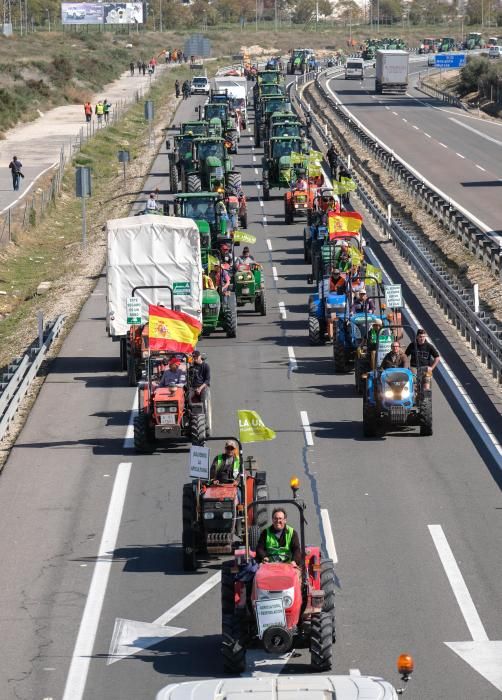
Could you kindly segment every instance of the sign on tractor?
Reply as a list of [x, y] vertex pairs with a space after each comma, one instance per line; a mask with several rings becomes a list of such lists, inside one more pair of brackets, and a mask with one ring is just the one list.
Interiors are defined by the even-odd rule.
[[206, 447], [191, 445], [189, 460], [189, 474], [190, 478], [195, 478], [207, 481], [209, 480], [210, 470], [209, 465], [210, 449]]
[[388, 308], [400, 308], [402, 305], [402, 290], [400, 284], [396, 284], [392, 285], [385, 285], [385, 303]]
[[183, 296], [191, 294], [191, 285], [190, 281], [186, 281], [182, 282], [173, 282], [173, 294], [176, 296]]
[[126, 307], [127, 325], [140, 325], [142, 321], [141, 314], [141, 299], [137, 297], [128, 297], [126, 301]]
[[282, 598], [275, 599], [258, 601], [255, 602], [258, 627], [258, 635], [261, 640], [265, 631], [269, 627], [274, 626], [285, 628], [286, 626], [285, 612]]
[[466, 54], [454, 54], [440, 53], [435, 56], [435, 67], [444, 69], [459, 68], [463, 67], [466, 62]]

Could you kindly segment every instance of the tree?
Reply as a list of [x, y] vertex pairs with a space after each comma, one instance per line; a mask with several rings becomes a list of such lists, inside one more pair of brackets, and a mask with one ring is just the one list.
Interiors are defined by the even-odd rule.
[[403, 12], [400, 0], [372, 0], [372, 15], [375, 22], [378, 18], [379, 13], [379, 20], [380, 24], [392, 24], [396, 22], [400, 22], [403, 16]]

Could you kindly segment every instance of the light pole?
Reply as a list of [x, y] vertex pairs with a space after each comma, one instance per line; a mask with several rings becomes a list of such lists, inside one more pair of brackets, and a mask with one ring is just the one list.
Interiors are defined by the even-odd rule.
[[162, 0], [159, 0], [159, 29], [161, 33], [163, 30], [163, 26], [162, 7]]
[[255, 30], [257, 33], [258, 29], [258, 0], [256, 0], [256, 6], [255, 23]]
[[49, 8], [46, 8], [45, 10], [47, 14], [48, 22], [48, 31], [51, 32], [50, 12]]

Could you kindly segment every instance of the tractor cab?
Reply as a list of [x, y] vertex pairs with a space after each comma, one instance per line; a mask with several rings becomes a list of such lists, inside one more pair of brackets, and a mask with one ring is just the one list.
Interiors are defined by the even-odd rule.
[[482, 34], [478, 32], [470, 32], [467, 37], [466, 42], [466, 49], [471, 50], [478, 48], [482, 48], [483, 46]]
[[221, 216], [217, 205], [220, 199], [220, 195], [215, 192], [199, 192], [197, 193], [184, 193], [177, 196], [174, 203], [174, 211], [175, 215], [183, 218], [190, 218], [196, 221], [205, 221], [209, 226], [211, 234], [211, 238], [215, 240], [217, 236], [226, 234], [227, 228], [227, 220]]
[[190, 132], [194, 136], [208, 136], [208, 126], [207, 122], [198, 120], [199, 121], [192, 121], [186, 122], [181, 124], [180, 131], [181, 136]]
[[191, 193], [204, 191], [209, 192], [223, 188], [229, 174], [232, 170], [232, 160], [228, 152], [231, 143], [220, 137], [213, 136], [205, 138], [197, 138], [193, 141], [192, 152], [192, 169], [185, 174], [185, 185], [183, 189]]
[[298, 138], [289, 137], [276, 137], [269, 140], [267, 150], [264, 155], [263, 162], [263, 196], [266, 201], [270, 198], [270, 188], [274, 187], [285, 188], [289, 188], [291, 176], [291, 152], [300, 152], [302, 148], [302, 140]]

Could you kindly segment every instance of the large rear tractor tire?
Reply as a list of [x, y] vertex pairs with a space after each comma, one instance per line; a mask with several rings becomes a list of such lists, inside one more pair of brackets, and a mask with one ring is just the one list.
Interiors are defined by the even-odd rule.
[[420, 436], [430, 436], [433, 434], [432, 411], [432, 401], [430, 397], [422, 399], [420, 406], [420, 413], [419, 417], [420, 423]]
[[201, 192], [202, 188], [201, 181], [200, 177], [196, 174], [189, 174], [187, 180], [187, 187], [188, 193], [194, 193]]
[[233, 188], [238, 191], [242, 188], [242, 180], [241, 173], [237, 171], [230, 171], [227, 176], [227, 183], [228, 187]]
[[374, 407], [370, 405], [367, 401], [364, 401], [363, 408], [363, 433], [364, 437], [376, 437], [377, 433], [377, 425], [376, 412]]
[[311, 345], [324, 345], [324, 338], [321, 329], [320, 321], [317, 317], [313, 315], [309, 315], [308, 322], [309, 337], [309, 341]]
[[192, 444], [199, 445], [203, 445], [205, 441], [206, 437], [206, 418], [204, 414], [192, 414], [190, 421], [190, 437]]
[[311, 663], [313, 670], [320, 671], [326, 671], [331, 669], [333, 652], [332, 647], [333, 630], [332, 629], [332, 618], [330, 613], [323, 612], [312, 616], [310, 645]]
[[260, 294], [256, 295], [255, 300], [255, 312], [260, 314], [262, 316], [266, 316], [267, 312], [266, 297], [264, 290]]
[[345, 349], [343, 344], [338, 341], [334, 341], [333, 350], [334, 366], [335, 372], [346, 372], [346, 362]]
[[182, 537], [183, 559], [183, 567], [184, 571], [196, 571], [198, 566], [197, 556], [196, 539], [195, 533], [193, 527], [195, 516], [194, 497], [192, 483], [183, 485], [182, 516]]
[[150, 438], [149, 418], [147, 414], [139, 413], [134, 419], [133, 427], [134, 429], [134, 445], [135, 451], [141, 454], [148, 454], [153, 452], [153, 445]]
[[321, 587], [324, 592], [324, 602], [322, 612], [329, 613], [332, 619], [332, 638], [333, 644], [336, 640], [335, 617], [335, 573], [333, 561], [330, 559], [326, 559], [321, 562], [321, 569], [320, 573]]
[[232, 572], [234, 561], [228, 561], [223, 564], [221, 576], [221, 600], [222, 622], [222, 644], [221, 651], [223, 659], [223, 664], [225, 672], [234, 675], [238, 675], [245, 670], [245, 647], [241, 644], [242, 632], [242, 623], [241, 616], [235, 608], [234, 595], [234, 576]]
[[263, 200], [265, 201], [269, 201], [270, 199], [270, 192], [269, 179], [264, 176], [262, 181], [263, 195]]
[[260, 536], [261, 532], [261, 528], [256, 525], [252, 525], [249, 529], [248, 536], [249, 547], [254, 553], [256, 550]]
[[170, 194], [178, 194], [178, 172], [176, 164], [173, 159], [170, 159], [169, 168]]
[[227, 296], [227, 302], [222, 310], [224, 321], [224, 329], [228, 338], [235, 338], [237, 335], [237, 307], [235, 295]]
[[268, 505], [259, 502], [268, 500], [268, 488], [267, 484], [259, 484], [256, 488], [255, 501], [257, 501], [254, 507], [253, 522], [258, 528], [259, 532], [267, 526], [268, 522]]

